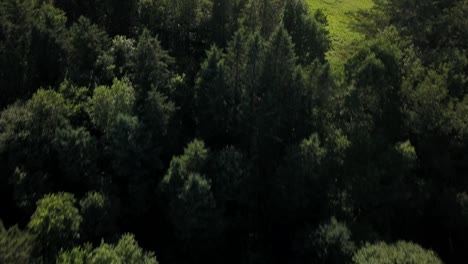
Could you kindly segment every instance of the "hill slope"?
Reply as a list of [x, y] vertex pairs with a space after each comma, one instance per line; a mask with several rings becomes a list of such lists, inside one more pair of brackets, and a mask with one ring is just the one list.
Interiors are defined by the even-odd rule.
[[308, 0], [309, 5], [313, 10], [322, 9], [328, 18], [330, 32], [333, 46], [331, 51], [327, 55], [332, 65], [336, 65], [345, 60], [353, 49], [353, 43], [363, 38], [359, 33], [352, 31], [349, 27], [351, 17], [350, 13], [362, 9], [367, 9], [373, 6], [372, 0]]

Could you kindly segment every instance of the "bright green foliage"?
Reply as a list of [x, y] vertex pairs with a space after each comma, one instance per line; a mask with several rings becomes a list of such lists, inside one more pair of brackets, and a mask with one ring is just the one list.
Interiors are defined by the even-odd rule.
[[90, 263], [90, 256], [92, 251], [92, 247], [91, 244], [86, 244], [83, 246], [75, 247], [67, 251], [61, 251], [58, 255], [56, 259], [56, 263], [59, 264], [83, 264]]
[[45, 196], [37, 202], [37, 207], [28, 224], [28, 228], [32, 234], [34, 234], [37, 240], [37, 246], [36, 253], [38, 257], [42, 257], [46, 262], [54, 259], [61, 248], [68, 248], [74, 245], [74, 243], [79, 237], [79, 229], [82, 222], [82, 218], [78, 210], [75, 206], [76, 201], [73, 195], [68, 193], [59, 193], [57, 194], [50, 194]]
[[387, 244], [382, 242], [374, 244], [368, 244], [356, 252], [353, 258], [353, 263], [358, 264], [417, 264], [421, 263], [432, 264], [442, 264], [442, 262], [433, 251], [423, 249], [423, 248], [416, 244], [408, 242], [401, 241], [394, 244]]
[[0, 263], [4, 263], [7, 264], [11, 263], [24, 264], [30, 263], [32, 259], [32, 251], [34, 247], [34, 238], [28, 231], [24, 231], [20, 230], [17, 225], [9, 228], [10, 229], [5, 229], [1, 220], [0, 221]]
[[103, 264], [108, 264], [115, 263], [119, 264], [123, 263], [115, 251], [112, 245], [106, 244], [104, 242], [101, 246], [95, 249], [92, 254], [89, 261], [90, 263]]
[[112, 128], [117, 124], [119, 116], [131, 115], [134, 111], [135, 97], [135, 93], [131, 83], [127, 80], [119, 80], [115, 79], [111, 87], [100, 86], [95, 89], [93, 95], [89, 103], [90, 105], [88, 111], [93, 124], [106, 135], [110, 135]]
[[191, 174], [196, 174], [200, 173], [205, 169], [208, 157], [208, 151], [205, 147], [204, 142], [199, 140], [195, 140], [186, 147], [184, 151], [184, 155], [178, 157], [174, 157], [169, 168], [166, 176], [164, 177], [161, 188], [163, 189], [163, 192], [177, 196], [176, 194], [184, 190], [185, 183], [188, 179]]
[[[307, 0], [308, 7], [314, 11], [321, 10], [326, 15], [328, 23], [326, 29], [330, 32], [331, 48], [327, 54], [327, 58], [334, 70], [341, 67], [343, 62], [350, 58], [358, 48], [358, 43], [364, 40], [365, 35], [353, 30], [354, 13], [362, 10], [366, 11], [370, 9], [374, 6], [374, 1], [370, 0]], [[371, 29], [374, 27], [370, 26], [366, 29]]]
[[123, 263], [138, 264], [156, 264], [158, 263], [153, 253], [147, 253], [142, 250], [137, 243], [133, 235], [127, 234], [122, 236], [118, 243], [115, 247], [115, 251]]
[[45, 136], [51, 136], [56, 128], [64, 126], [66, 124], [69, 111], [67, 103], [61, 94], [51, 90], [46, 90], [40, 89], [34, 94], [33, 98], [29, 101], [26, 106], [31, 113], [31, 123], [36, 124], [41, 126], [40, 130], [35, 132]]
[[103, 62], [108, 60], [112, 61], [106, 70], [108, 71], [110, 76], [118, 78], [124, 78], [125, 76], [132, 77], [133, 75], [133, 69], [135, 61], [136, 43], [134, 39], [123, 36], [115, 36], [112, 40], [111, 46], [106, 54], [102, 58]]
[[[163, 96], [151, 93], [147, 100], [146, 109], [142, 107], [141, 120], [135, 108], [137, 101], [136, 94], [131, 83], [126, 79], [120, 81], [116, 79], [111, 87], [100, 86], [95, 89], [93, 96], [89, 101], [88, 113], [93, 124], [100, 132], [102, 137], [99, 144], [106, 150], [100, 153], [107, 162], [100, 167], [105, 173], [100, 180], [99, 187], [110, 192], [114, 192], [121, 197], [129, 197], [124, 201], [132, 205], [132, 213], [138, 214], [143, 212], [149, 208], [139, 204], [148, 199], [151, 192], [153, 180], [145, 174], [161, 168], [158, 158], [161, 144], [161, 139], [166, 130], [165, 123], [169, 118], [172, 107], [171, 103], [166, 103]], [[117, 188], [113, 188], [104, 181], [119, 183]], [[145, 128], [153, 128], [153, 132], [149, 130], [144, 131]]]
[[153, 253], [143, 251], [136, 241], [133, 235], [129, 234], [125, 234], [120, 239], [116, 245], [113, 245], [102, 242], [100, 246], [94, 249], [88, 244], [66, 251], [62, 251], [57, 258], [57, 264], [84, 264], [88, 263], [95, 264], [155, 264], [159, 263]]
[[417, 155], [414, 147], [408, 139], [407, 141], [397, 144], [395, 148], [402, 160], [406, 162], [410, 168], [414, 165], [417, 159]]
[[[173, 173], [184, 172], [200, 172], [204, 169], [208, 156], [208, 151], [205, 146], [204, 142], [199, 140], [195, 140], [188, 145], [184, 150], [184, 155], [176, 158], [173, 162], [175, 166], [170, 166], [175, 169]], [[172, 181], [172, 171], [174, 170], [169, 170], [165, 182]], [[174, 177], [184, 177], [184, 175], [175, 176], [175, 173]]]

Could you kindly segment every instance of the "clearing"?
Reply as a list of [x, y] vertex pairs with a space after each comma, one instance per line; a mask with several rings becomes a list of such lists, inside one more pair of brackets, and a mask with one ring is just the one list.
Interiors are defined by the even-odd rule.
[[312, 10], [321, 9], [327, 16], [329, 25], [328, 27], [332, 41], [332, 49], [328, 52], [327, 57], [333, 68], [343, 63], [355, 49], [355, 43], [363, 39], [362, 35], [350, 29], [349, 25], [352, 18], [350, 13], [362, 9], [370, 9], [373, 5], [373, 0], [308, 0], [308, 3]]

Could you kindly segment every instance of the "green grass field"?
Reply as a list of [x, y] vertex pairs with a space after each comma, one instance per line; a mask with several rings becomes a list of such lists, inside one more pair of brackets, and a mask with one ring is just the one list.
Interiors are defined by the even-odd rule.
[[337, 66], [343, 63], [355, 49], [355, 43], [363, 38], [359, 33], [352, 31], [349, 27], [351, 17], [350, 12], [356, 11], [360, 9], [370, 9], [373, 5], [372, 0], [307, 0], [312, 10], [322, 9], [328, 18], [330, 35], [332, 39], [332, 50], [326, 55], [332, 66]]

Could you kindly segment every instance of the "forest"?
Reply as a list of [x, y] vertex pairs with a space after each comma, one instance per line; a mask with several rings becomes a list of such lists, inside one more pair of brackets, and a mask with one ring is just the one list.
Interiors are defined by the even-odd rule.
[[[366, 8], [346, 12], [346, 46], [335, 39], [336, 19], [314, 5], [325, 0], [0, 0], [0, 264], [212, 264], [303, 264], [417, 264], [468, 263], [468, 0], [366, 0]], [[330, 2], [356, 4], [364, 0], [326, 0]]]

